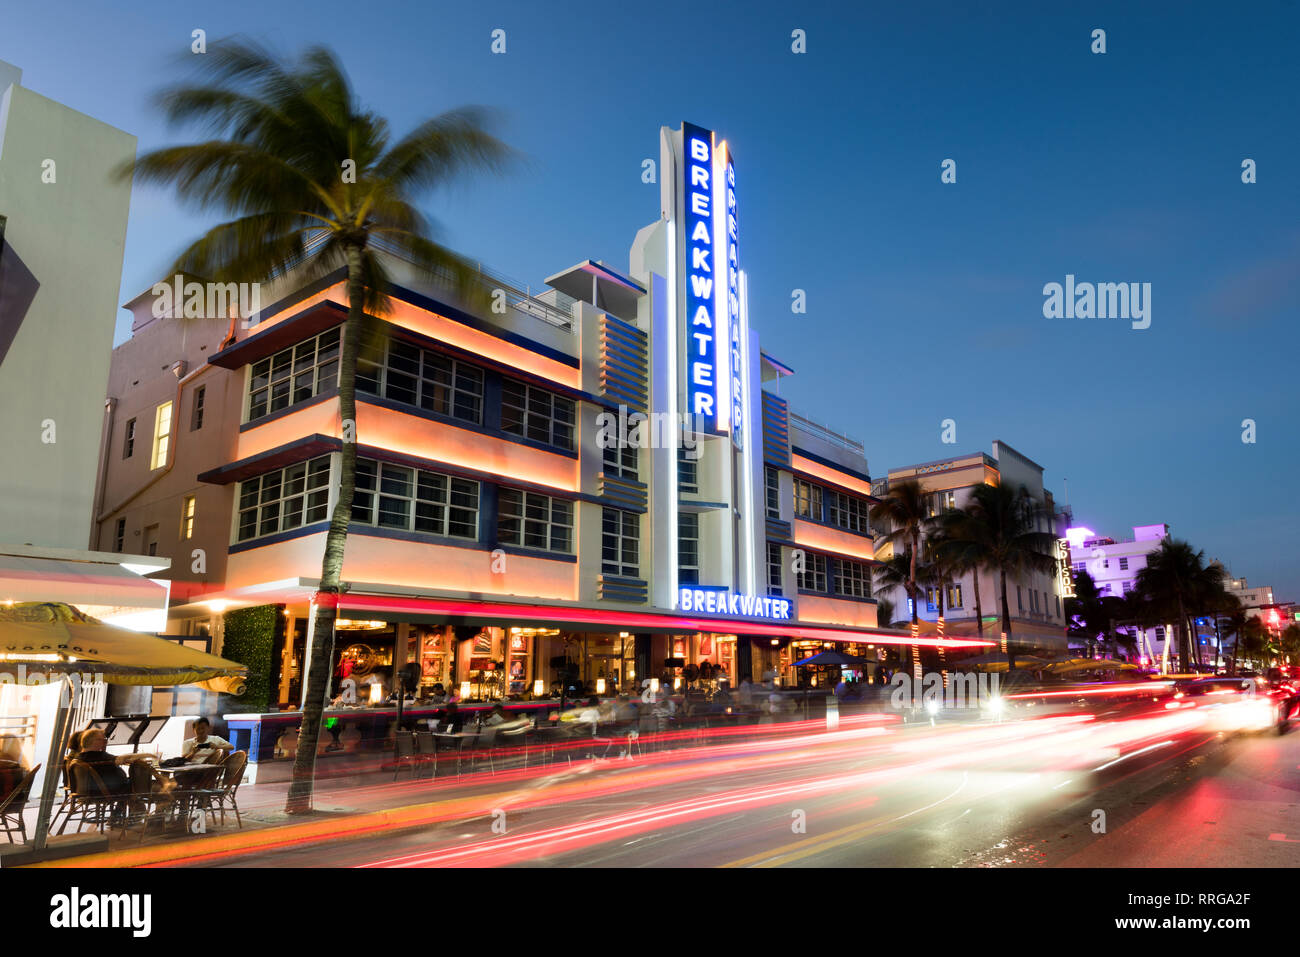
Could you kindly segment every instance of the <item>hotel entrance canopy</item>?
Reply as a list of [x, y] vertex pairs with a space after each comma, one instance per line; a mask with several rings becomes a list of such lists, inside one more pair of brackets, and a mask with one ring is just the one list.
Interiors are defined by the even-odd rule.
[[490, 624], [500, 626], [558, 627], [573, 630], [608, 631], [615, 630], [665, 633], [702, 632], [768, 637], [781, 636], [808, 640], [895, 645], [917, 645], [950, 648], [990, 648], [994, 642], [953, 634], [942, 638], [921, 636], [914, 639], [908, 633], [889, 630], [853, 628], [830, 625], [697, 615], [686, 613], [640, 611], [513, 601], [478, 601], [465, 599], [390, 595], [370, 595], [348, 592], [338, 598], [339, 617], [358, 615], [447, 624]]

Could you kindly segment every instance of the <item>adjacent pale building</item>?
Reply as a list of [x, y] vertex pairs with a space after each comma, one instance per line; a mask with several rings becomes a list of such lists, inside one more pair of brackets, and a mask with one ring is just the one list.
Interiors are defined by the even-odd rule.
[[[875, 495], [886, 494], [891, 483], [915, 479], [930, 496], [930, 513], [935, 516], [946, 510], [968, 506], [972, 490], [982, 484], [1024, 486], [1040, 508], [1038, 530], [1059, 537], [1069, 521], [1068, 510], [1060, 508], [1043, 482], [1043, 467], [1002, 441], [993, 441], [991, 454], [977, 452], [888, 470], [888, 478], [875, 483]], [[1031, 573], [1007, 580], [1007, 594], [1013, 634], [1018, 650], [1050, 654], [1064, 653], [1066, 624], [1062, 603], [1062, 574]], [[986, 571], [958, 575], [947, 587], [943, 600], [945, 620], [951, 633], [973, 634], [978, 630], [976, 586], [978, 581], [978, 606], [985, 636], [997, 640], [1001, 631], [1001, 595], [997, 575]], [[879, 595], [892, 601], [896, 621], [910, 619], [910, 600], [901, 587]], [[929, 587], [918, 611], [919, 617], [932, 622], [937, 619], [940, 601], [935, 587]], [[892, 546], [884, 545], [877, 556], [884, 560], [892, 554]]]

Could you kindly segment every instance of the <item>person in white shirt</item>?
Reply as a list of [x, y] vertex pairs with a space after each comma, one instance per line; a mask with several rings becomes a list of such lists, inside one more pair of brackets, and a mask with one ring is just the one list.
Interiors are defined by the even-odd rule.
[[208, 763], [216, 756], [217, 752], [228, 752], [234, 749], [232, 744], [221, 737], [210, 734], [211, 723], [207, 718], [201, 717], [194, 723], [194, 737], [185, 741], [182, 750], [182, 757], [193, 763]]

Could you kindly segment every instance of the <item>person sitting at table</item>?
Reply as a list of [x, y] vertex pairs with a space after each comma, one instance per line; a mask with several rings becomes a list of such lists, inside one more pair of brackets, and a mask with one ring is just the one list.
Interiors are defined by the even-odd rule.
[[233, 745], [221, 737], [210, 734], [211, 722], [205, 717], [199, 717], [194, 724], [194, 736], [184, 742], [181, 756], [192, 763], [210, 763], [219, 753], [223, 754], [233, 750]]
[[18, 787], [28, 770], [22, 754], [22, 741], [14, 735], [0, 736], [0, 802]]
[[89, 789], [82, 793], [106, 795], [125, 794], [131, 790], [128, 775], [119, 765], [133, 756], [129, 755], [113, 756], [107, 752], [107, 739], [103, 729], [92, 728], [80, 734], [80, 750], [73, 760], [91, 766], [93, 773], [79, 781], [73, 780], [74, 788], [83, 787]]
[[463, 717], [459, 714], [458, 704], [452, 703], [447, 705], [445, 710], [441, 713], [438, 726], [438, 733], [458, 734], [463, 728]]

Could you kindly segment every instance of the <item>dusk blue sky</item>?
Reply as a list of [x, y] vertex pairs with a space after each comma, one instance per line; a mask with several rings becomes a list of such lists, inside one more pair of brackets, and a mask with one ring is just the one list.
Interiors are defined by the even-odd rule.
[[[141, 150], [193, 138], [162, 127], [148, 98], [171, 79], [196, 27], [218, 38], [242, 32], [290, 53], [321, 42], [338, 51], [363, 101], [403, 132], [424, 116], [470, 102], [502, 108], [501, 135], [529, 158], [509, 176], [461, 184], [427, 204], [450, 244], [527, 284], [589, 257], [625, 270], [634, 232], [658, 216], [658, 187], [641, 183], [641, 160], [658, 156], [658, 128], [686, 120], [718, 130], [734, 147], [740, 191], [741, 259], [750, 276], [751, 317], [766, 350], [796, 370], [780, 387], [795, 408], [864, 440], [872, 473], [1008, 443], [1045, 467], [1047, 486], [1073, 506], [1078, 523], [1120, 537], [1134, 525], [1160, 522], [1283, 600], [1300, 598], [1295, 377], [1300, 259], [1300, 60], [1294, 53], [1300, 6], [1270, 0], [1244, 8], [1182, 4], [908, 4], [897, 10], [860, 4], [558, 3], [111, 3], [6, 3], [0, 18], [0, 57], [23, 68], [25, 86], [139, 136]], [[147, 288], [204, 223], [153, 187], [134, 191], [120, 302]], [[1070, 273], [1082, 281], [1152, 283], [1152, 326], [1139, 332], [1120, 320], [1043, 318], [1043, 286]], [[507, 54], [489, 53], [492, 29], [507, 30]], [[807, 315], [791, 314], [792, 289], [807, 290]], [[940, 184], [940, 163], [957, 160], [957, 184]], [[1242, 185], [1241, 161], [1258, 162], [1258, 184]], [[1107, 31], [1107, 53], [1090, 53], [1092, 29]], [[943, 419], [957, 420], [957, 444], [941, 444]], [[807, 54], [791, 53], [792, 29], [807, 31]], [[1244, 418], [1257, 422], [1257, 443], [1241, 442]]]

